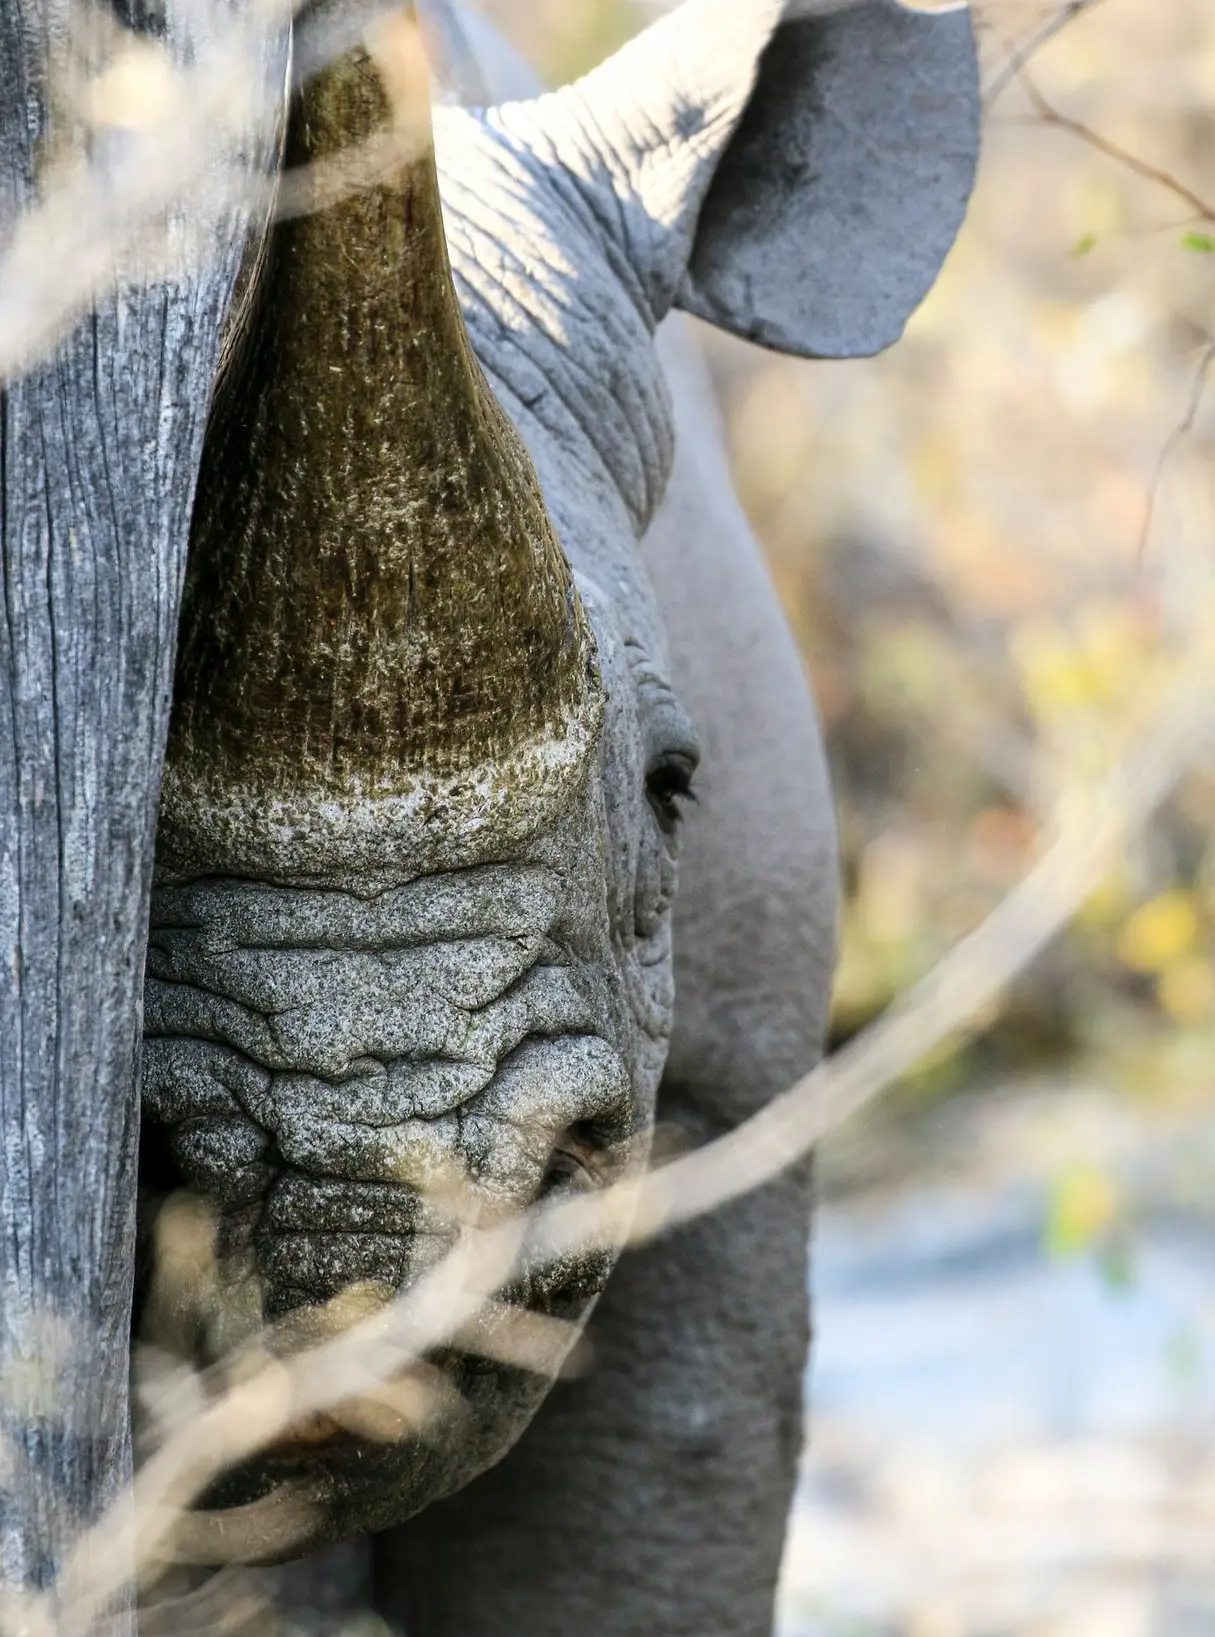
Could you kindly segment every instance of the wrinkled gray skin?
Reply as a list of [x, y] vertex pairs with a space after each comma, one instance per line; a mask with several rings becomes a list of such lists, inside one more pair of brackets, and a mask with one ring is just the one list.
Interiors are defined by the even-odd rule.
[[[695, 2], [681, 25], [570, 94], [478, 112], [439, 108], [436, 139], [455, 280], [477, 356], [530, 452], [598, 639], [606, 711], [596, 754], [555, 818], [507, 849], [492, 825], [444, 844], [439, 867], [379, 880], [336, 866], [328, 880], [164, 884], [154, 912], [149, 969], [145, 1106], [172, 1130], [177, 1166], [224, 1205], [229, 1247], [253, 1246], [272, 1312], [288, 1311], [366, 1278], [400, 1287], [451, 1238], [424, 1198], [428, 1184], [465, 1174], [481, 1218], [528, 1203], [546, 1184], [587, 1186], [642, 1156], [656, 1115], [698, 1143], [734, 1126], [814, 1063], [821, 1045], [834, 951], [836, 876], [832, 809], [818, 727], [797, 656], [731, 484], [703, 370], [682, 320], [655, 331], [674, 300], [735, 330], [814, 356], [870, 352], [894, 339], [950, 244], [970, 185], [975, 123], [970, 30], [964, 15], [914, 22], [882, 0], [811, 40], [786, 28], [756, 93], [786, 99], [771, 118], [754, 102], [734, 136], [781, 6]], [[298, 1604], [368, 1599], [418, 1637], [655, 1633], [753, 1637], [767, 1631], [801, 1436], [800, 1382], [806, 1353], [808, 1178], [801, 1168], [724, 1212], [623, 1261], [592, 1318], [590, 1369], [557, 1385], [480, 1360], [450, 1364], [467, 1411], [423, 1440], [290, 1453], [246, 1476], [226, 1498], [243, 1501], [283, 1477], [328, 1474], [333, 1537], [376, 1531], [353, 1555], [323, 1554], [280, 1575]], [[455, 83], [468, 101], [527, 95], [526, 71], [480, 23], [441, 5]], [[527, 1293], [532, 1305], [569, 1317], [587, 1314], [609, 1270], [604, 1258], [560, 1269]], [[695, 803], [675, 826], [669, 803], [647, 797], [647, 775], [700, 758]], [[898, 125], [912, 116], [881, 80], [881, 43], [894, 38], [895, 84], [919, 75], [915, 142]], [[798, 147], [804, 126], [816, 131], [811, 164]]]

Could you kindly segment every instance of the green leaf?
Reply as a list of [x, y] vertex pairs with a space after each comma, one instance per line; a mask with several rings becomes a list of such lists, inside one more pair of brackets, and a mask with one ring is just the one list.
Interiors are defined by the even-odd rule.
[[1095, 248], [1097, 241], [1096, 233], [1086, 232], [1076, 242], [1069, 253], [1072, 259], [1079, 259], [1087, 255]]
[[1180, 242], [1182, 247], [1193, 252], [1204, 254], [1215, 254], [1215, 234], [1205, 232], [1191, 231], [1182, 235]]
[[1119, 1199], [1114, 1181], [1105, 1171], [1093, 1165], [1075, 1164], [1066, 1168], [1054, 1181], [1048, 1201], [1043, 1243], [1047, 1256], [1053, 1260], [1065, 1259], [1096, 1250], [1107, 1242], [1118, 1215]]
[[1184, 1385], [1194, 1384], [1201, 1378], [1204, 1354], [1203, 1344], [1201, 1335], [1193, 1323], [1185, 1323], [1174, 1332], [1167, 1345], [1167, 1355], [1170, 1372], [1178, 1383]]
[[1108, 1288], [1115, 1293], [1126, 1293], [1134, 1285], [1134, 1264], [1129, 1246], [1122, 1239], [1116, 1238], [1100, 1249], [1096, 1263]]

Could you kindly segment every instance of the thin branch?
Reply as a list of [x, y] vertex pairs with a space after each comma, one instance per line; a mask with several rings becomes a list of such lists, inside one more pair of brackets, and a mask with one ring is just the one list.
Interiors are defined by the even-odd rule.
[[1215, 339], [1210, 339], [1205, 345], [1194, 373], [1184, 416], [1171, 433], [1160, 450], [1149, 489], [1137, 554], [1141, 561], [1146, 552], [1164, 472], [1175, 451], [1194, 428], [1215, 361]]
[[1105, 137], [1081, 121], [1061, 112], [1044, 95], [1022, 63], [1015, 71], [1016, 77], [1027, 93], [1042, 123], [1063, 130], [1131, 172], [1167, 190], [1189, 207], [1195, 218], [1215, 223], [1215, 205], [1207, 201], [1170, 173], [1144, 160]]
[[1039, 50], [1081, 15], [1094, 9], [1104, 0], [1068, 0], [1057, 15], [1041, 26], [1020, 46], [1010, 50], [1006, 63], [987, 90], [984, 97], [984, 108], [989, 109]]

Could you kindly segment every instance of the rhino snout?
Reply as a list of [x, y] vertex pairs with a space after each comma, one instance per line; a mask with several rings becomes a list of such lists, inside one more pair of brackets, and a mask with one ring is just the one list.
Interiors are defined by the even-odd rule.
[[636, 1123], [630, 1071], [612, 1036], [614, 1015], [603, 972], [563, 935], [554, 883], [541, 871], [495, 896], [473, 870], [466, 882], [418, 882], [378, 900], [359, 918], [347, 894], [210, 882], [157, 895], [149, 947], [144, 1050], [144, 1110], [168, 1133], [170, 1152], [185, 1181], [242, 1224], [239, 1238], [253, 1251], [270, 1313], [326, 1300], [355, 1282], [373, 1280], [400, 1288], [451, 1245], [457, 1219], [490, 1220], [525, 1208], [550, 1186], [595, 1186], [623, 1164]]

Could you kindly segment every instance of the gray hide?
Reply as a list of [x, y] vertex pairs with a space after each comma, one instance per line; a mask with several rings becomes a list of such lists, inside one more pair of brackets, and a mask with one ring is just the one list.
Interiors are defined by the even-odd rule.
[[[208, 261], [159, 284], [125, 283], [72, 326], [45, 358], [0, 384], [0, 1129], [0, 1582], [10, 1588], [52, 1582], [75, 1530], [111, 1498], [129, 1474], [127, 1359], [135, 1217], [136, 1081], [143, 949], [179, 593], [198, 460], [223, 323], [243, 252], [247, 217], [232, 210], [207, 223]], [[34, 177], [48, 141], [70, 142], [48, 73], [63, 72], [69, 51], [66, 9], [10, 3], [0, 7], [0, 246], [7, 251], [15, 220], [34, 199]], [[205, 44], [202, 13], [168, 6], [166, 41], [176, 54]], [[6, 280], [0, 319], [10, 335], [19, 311], [38, 317], [45, 287]], [[92, 136], [93, 177], [99, 192], [107, 186], [113, 132]], [[282, 87], [286, 41], [263, 56]], [[81, 31], [92, 15], [87, 5], [71, 15]]]
[[[559, 1382], [522, 1443], [488, 1475], [377, 1545], [378, 1598], [419, 1637], [488, 1637], [492, 1633], [761, 1637], [771, 1630], [773, 1600], [802, 1435], [801, 1387], [809, 1335], [805, 1280], [810, 1185], [801, 1168], [747, 1201], [623, 1262], [590, 1323], [591, 1367], [581, 1379]], [[676, 1009], [658, 1116], [697, 1142], [733, 1127], [813, 1064], [820, 1052], [835, 944], [836, 869], [833, 812], [816, 716], [799, 659], [732, 485], [709, 383], [689, 327], [671, 317], [658, 330], [658, 351], [671, 392], [676, 451], [665, 495], [640, 544], [667, 641], [671, 678], [701, 741], [696, 804], [686, 814], [674, 932]], [[752, 293], [730, 310], [727, 327], [809, 353], [860, 355], [892, 341], [927, 288], [959, 222], [973, 172], [978, 103], [968, 14], [929, 19], [880, 4], [783, 29], [759, 71], [791, 96], [780, 62], [819, 63], [800, 106], [827, 116], [793, 123], [785, 153], [768, 154], [766, 197], [729, 192], [730, 148], [698, 226], [693, 270], [719, 261]], [[530, 75], [474, 15], [465, 25], [496, 96], [527, 96]], [[848, 180], [838, 191], [816, 184], [822, 145]], [[789, 199], [783, 259], [768, 261], [779, 220], [771, 206]], [[743, 120], [744, 135], [771, 123], [772, 105], [758, 100]], [[884, 207], [908, 179], [923, 189], [900, 200], [893, 237]], [[679, 287], [678, 305], [704, 310], [688, 276]], [[866, 159], [862, 178], [841, 135], [852, 132]], [[908, 118], [912, 87], [928, 119]], [[714, 235], [731, 220], [752, 230]]]
[[[294, 878], [284, 830], [265, 882], [167, 880], [154, 918], [149, 993], [154, 1115], [173, 1129], [174, 1160], [186, 1176], [231, 1202], [232, 1244], [254, 1258], [274, 1306], [289, 1310], [362, 1277], [399, 1285], [425, 1260], [427, 1178], [465, 1170], [479, 1211], [514, 1208], [546, 1186], [546, 1165], [572, 1127], [596, 1157], [582, 1185], [643, 1156], [655, 1115], [697, 1142], [731, 1127], [813, 1063], [820, 1050], [834, 946], [835, 871], [832, 814], [817, 726], [796, 655], [729, 482], [702, 370], [684, 333], [654, 334], [676, 301], [801, 352], [864, 353], [891, 340], [926, 289], [960, 222], [974, 167], [975, 65], [967, 15], [914, 19], [889, 3], [783, 24], [780, 4], [691, 0], [575, 88], [478, 112], [441, 108], [435, 140], [455, 283], [476, 356], [527, 447], [597, 641], [605, 712], [593, 758], [573, 757], [559, 812], [540, 802], [530, 838], [451, 820], [432, 862], [419, 842], [394, 834], [387, 874], [361, 839], [325, 872], [320, 830], [307, 833]], [[388, 1450], [356, 1444], [277, 1452], [216, 1499], [247, 1500], [283, 1477], [326, 1478], [335, 1508], [314, 1541], [374, 1528], [373, 1598], [415, 1637], [651, 1633], [756, 1636], [767, 1630], [800, 1438], [809, 1185], [802, 1171], [619, 1267], [591, 1323], [590, 1373], [552, 1388], [483, 1362], [449, 1361], [466, 1414]], [[542, 1309], [585, 1320], [608, 1268], [574, 1266], [520, 1294]], [[677, 790], [654, 777], [702, 755], [695, 802], [678, 825]], [[672, 990], [671, 917], [679, 836], [682, 878]], [[479, 67], [491, 87], [504, 58], [494, 45]], [[803, 66], [801, 85], [778, 70], [787, 55]], [[841, 132], [866, 146], [859, 171]]]

